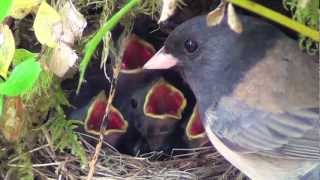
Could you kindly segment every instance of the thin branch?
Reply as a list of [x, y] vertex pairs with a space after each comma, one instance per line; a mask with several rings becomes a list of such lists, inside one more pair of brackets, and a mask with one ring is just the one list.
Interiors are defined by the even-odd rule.
[[318, 31], [308, 27], [283, 15], [277, 12], [249, 0], [229, 0], [231, 3], [248, 10], [264, 17], [273, 21], [289, 28], [297, 32], [314, 40], [315, 41], [320, 42], [320, 36]]

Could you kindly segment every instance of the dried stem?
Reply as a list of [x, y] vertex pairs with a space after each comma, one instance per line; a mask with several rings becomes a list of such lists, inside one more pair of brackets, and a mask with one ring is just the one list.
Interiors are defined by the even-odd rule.
[[95, 152], [89, 166], [90, 168], [87, 178], [87, 180], [91, 180], [94, 174], [95, 170], [95, 166], [97, 162], [101, 149], [104, 137], [104, 133], [108, 123], [107, 120], [109, 114], [110, 108], [110, 106], [113, 100], [116, 90], [116, 84], [120, 73], [121, 63], [121, 57], [118, 57], [116, 63], [114, 70], [113, 77], [111, 83], [108, 99], [104, 117], [103, 118], [100, 129], [99, 140], [96, 146], [95, 151]]

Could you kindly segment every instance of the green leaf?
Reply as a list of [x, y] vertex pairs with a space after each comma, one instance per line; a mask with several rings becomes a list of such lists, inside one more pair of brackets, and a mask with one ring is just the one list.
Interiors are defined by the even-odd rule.
[[55, 148], [56, 149], [62, 151], [62, 152], [66, 150], [71, 150], [71, 153], [80, 159], [81, 164], [80, 162], [82, 168], [86, 167], [88, 162], [86, 154], [84, 147], [80, 141], [79, 136], [74, 129], [77, 128], [82, 125], [82, 121], [72, 120], [67, 120], [61, 107], [59, 105], [56, 110], [57, 110], [57, 116], [50, 120], [45, 124], [45, 127], [47, 127], [50, 133], [52, 142]]
[[79, 67], [80, 75], [76, 93], [78, 94], [80, 90], [82, 82], [84, 81], [85, 72], [88, 65], [91, 59], [91, 58], [95, 51], [98, 45], [101, 41], [106, 35], [109, 32], [119, 23], [121, 19], [135, 7], [141, 3], [141, 0], [129, 0], [127, 4], [114, 15], [105, 23], [99, 29], [93, 37], [86, 43], [85, 48], [85, 52], [84, 57], [81, 62]]
[[16, 49], [14, 55], [12, 64], [15, 66], [19, 64], [25, 60], [29, 59], [30, 58], [36, 58], [36, 54], [29, 51], [25, 49]]
[[12, 2], [12, 0], [1, 0], [0, 3], [0, 23], [2, 23], [2, 22], [9, 13], [11, 8]]
[[23, 62], [15, 67], [12, 72], [8, 79], [3, 83], [0, 84], [0, 95], [13, 96], [17, 96], [31, 89], [38, 78], [41, 71], [41, 67], [39, 62], [36, 62], [35, 58], [29, 58]]

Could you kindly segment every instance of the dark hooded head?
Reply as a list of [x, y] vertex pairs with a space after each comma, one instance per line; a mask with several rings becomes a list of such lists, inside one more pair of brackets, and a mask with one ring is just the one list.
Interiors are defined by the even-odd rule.
[[221, 97], [230, 93], [246, 72], [255, 64], [264, 57], [266, 50], [273, 45], [276, 39], [282, 34], [272, 26], [255, 18], [245, 16], [241, 16], [244, 31], [240, 34], [231, 30], [227, 22], [226, 15], [219, 25], [211, 27], [207, 26], [206, 20], [206, 16], [199, 16], [188, 21], [177, 27], [168, 37], [163, 48], [143, 67], [146, 69], [160, 69], [176, 66], [181, 69], [183, 74], [193, 90], [200, 104], [200, 108], [206, 107], [214, 102], [218, 102]]

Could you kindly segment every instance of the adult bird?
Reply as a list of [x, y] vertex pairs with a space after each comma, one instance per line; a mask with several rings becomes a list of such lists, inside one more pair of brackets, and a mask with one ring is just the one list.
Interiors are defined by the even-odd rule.
[[145, 64], [144, 69], [163, 69], [177, 66], [181, 70], [194, 92], [199, 104], [200, 112], [209, 139], [220, 153], [229, 161], [252, 179], [263, 180], [284, 180], [307, 179], [306, 174], [312, 173], [319, 177], [320, 153], [319, 87], [318, 64], [315, 57], [309, 56], [301, 51], [295, 41], [289, 38], [274, 26], [256, 18], [244, 16], [239, 16], [243, 24], [243, 32], [239, 34], [230, 29], [225, 17], [219, 25], [208, 28], [205, 16], [200, 16], [187, 21], [179, 26], [170, 34], [161, 50]]

